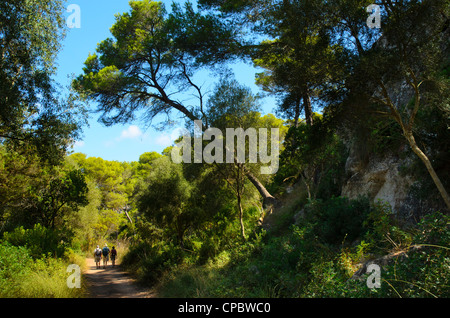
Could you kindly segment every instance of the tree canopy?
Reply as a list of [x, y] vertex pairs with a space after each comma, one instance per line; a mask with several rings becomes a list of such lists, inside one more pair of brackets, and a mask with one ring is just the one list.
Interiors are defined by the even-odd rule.
[[[124, 265], [134, 270], [140, 279], [187, 296], [261, 296], [265, 297], [448, 296], [448, 231], [450, 131], [449, 1], [443, 0], [378, 1], [380, 28], [372, 28], [369, 0], [230, 0], [198, 0], [198, 7], [188, 2], [166, 8], [162, 2], [147, 0], [130, 0], [130, 11], [116, 14], [110, 33], [87, 58], [65, 97], [54, 80], [56, 60], [65, 32], [63, 0], [1, 1], [0, 6], [0, 265], [0, 295], [28, 295], [30, 282], [40, 287], [48, 276], [61, 284], [60, 269], [86, 256], [99, 241], [121, 245]], [[190, 131], [160, 153], [144, 149], [135, 161], [121, 162], [69, 151], [87, 120], [89, 104], [104, 125], [127, 124], [138, 118], [150, 125], [157, 119], [162, 127], [181, 115], [187, 128], [201, 121], [203, 126]], [[364, 281], [351, 279], [365, 260], [381, 257], [386, 260], [401, 252], [409, 255], [383, 270], [383, 287], [376, 291], [368, 289]], [[247, 63], [255, 68], [255, 84], [263, 91], [258, 94], [234, 77], [229, 67], [233, 62]], [[395, 184], [403, 192], [402, 207], [397, 209], [376, 200]], [[261, 112], [262, 96], [276, 97], [276, 115]], [[347, 185], [356, 184], [357, 199], [344, 197]], [[210, 73], [209, 88], [196, 82], [204, 70]], [[178, 160], [172, 155], [178, 151], [189, 160]]]
[[81, 105], [72, 98], [61, 98], [52, 77], [56, 69], [55, 60], [65, 33], [65, 21], [63, 15], [63, 2], [58, 0], [47, 0], [43, 1], [2, 1], [0, 7], [0, 142], [21, 147], [23, 143], [33, 146], [43, 159], [54, 162], [62, 159], [69, 143], [78, 136], [79, 131], [84, 121], [84, 110]]

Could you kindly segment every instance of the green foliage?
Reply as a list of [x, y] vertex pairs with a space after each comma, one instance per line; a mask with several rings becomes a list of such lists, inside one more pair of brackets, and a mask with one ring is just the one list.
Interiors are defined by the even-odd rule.
[[450, 216], [440, 212], [436, 212], [431, 214], [427, 215], [420, 221], [418, 225], [418, 229], [414, 238], [414, 242], [418, 244], [425, 244], [434, 245], [441, 248], [449, 246], [450, 242]]
[[84, 290], [72, 290], [67, 287], [66, 258], [73, 234], [65, 224], [70, 214], [76, 213], [79, 207], [87, 204], [87, 187], [83, 173], [64, 161], [69, 145], [78, 137], [86, 116], [85, 109], [71, 92], [68, 96], [60, 97], [52, 78], [56, 70], [55, 59], [65, 32], [64, 1], [56, 0], [30, 1], [13, 1], [5, 0], [0, 3], [0, 210], [0, 235], [4, 236], [0, 243], [0, 297], [81, 297]]
[[28, 248], [21, 246], [12, 246], [4, 242], [0, 242], [0, 297], [5, 298], [72, 298], [83, 297], [85, 292], [85, 288], [77, 289], [79, 288], [69, 289], [67, 286], [67, 279], [68, 275], [66, 270], [69, 263], [60, 259], [45, 256], [39, 259], [33, 259]]
[[394, 279], [400, 276], [400, 280], [411, 282], [412, 284], [403, 283], [402, 285], [404, 294], [410, 297], [429, 297], [434, 295], [436, 297], [450, 297], [450, 292], [448, 287], [450, 284], [450, 279], [448, 272], [450, 265], [450, 217], [439, 212], [435, 212], [424, 217], [419, 223], [413, 242], [418, 245], [423, 245], [424, 249], [413, 254], [406, 262], [399, 264], [392, 269], [397, 272], [393, 272]]
[[263, 18], [268, 25], [264, 30], [265, 35], [274, 40], [261, 42], [256, 52], [252, 57], [256, 66], [263, 67], [266, 71], [256, 74], [256, 82], [265, 90], [279, 97], [280, 101], [278, 107], [279, 111], [297, 124], [299, 120], [300, 112], [303, 108], [306, 121], [310, 126], [313, 122], [312, 115], [311, 97], [315, 99], [315, 105], [319, 105], [318, 101], [326, 99], [327, 92], [330, 87], [336, 88], [343, 78], [342, 64], [338, 62], [343, 48], [339, 45], [333, 45], [330, 36], [327, 31], [329, 21], [326, 15], [326, 3], [322, 1], [302, 1], [293, 3], [284, 2], [267, 10], [255, 9], [259, 11], [266, 11]]
[[142, 194], [139, 195], [138, 202], [138, 207], [148, 220], [154, 221], [158, 226], [168, 232], [168, 235], [175, 235], [179, 243], [183, 245], [184, 234], [192, 221], [193, 215], [189, 213], [189, 209], [184, 209], [187, 203], [191, 194], [191, 186], [184, 178], [181, 165], [172, 163], [168, 157], [162, 157], [154, 161], [154, 169], [146, 181], [147, 187]]
[[325, 201], [319, 200], [313, 202], [305, 206], [305, 217], [308, 222], [315, 224], [314, 231], [324, 242], [337, 245], [347, 239], [350, 243], [361, 237], [366, 231], [363, 225], [371, 209], [367, 198], [363, 198], [356, 200], [352, 200], [342, 197], [334, 197]]
[[249, 88], [241, 84], [236, 79], [223, 78], [216, 86], [212, 96], [208, 99], [208, 117], [212, 127], [216, 127], [223, 130], [226, 127], [241, 127], [245, 129], [252, 127], [252, 120], [254, 120], [254, 114], [259, 110], [260, 106], [258, 101], [258, 97], [253, 94]]
[[398, 250], [399, 249], [408, 247], [411, 243], [411, 234], [402, 229], [402, 224], [395, 216], [389, 204], [381, 202], [377, 202], [372, 209], [363, 224], [368, 227], [367, 228], [366, 238], [371, 242], [376, 242], [376, 246], [373, 246], [373, 251], [388, 251], [394, 248]]
[[158, 291], [161, 297], [190, 298], [196, 298], [215, 297], [210, 291], [216, 287], [217, 278], [218, 279], [222, 278], [216, 271], [200, 267], [182, 267], [163, 278], [163, 288]]
[[[96, 54], [89, 56], [85, 62], [82, 75], [78, 76], [72, 83], [73, 88], [84, 98], [99, 101], [98, 109], [102, 114], [100, 119], [104, 124], [125, 123], [134, 118], [135, 112], [141, 109], [146, 109], [146, 115], [150, 119], [161, 113], [169, 113], [171, 109], [176, 109], [192, 120], [196, 119], [195, 110], [189, 109], [179, 102], [175, 95], [182, 92], [197, 92], [198, 87], [192, 82], [192, 75], [198, 70], [193, 67], [194, 59], [186, 50], [187, 46], [185, 32], [190, 32], [191, 37], [203, 33], [203, 40], [206, 40], [205, 33], [210, 37], [211, 33], [206, 31], [212, 28], [207, 26], [211, 21], [205, 20], [200, 16], [193, 13], [187, 5], [188, 16], [180, 15], [180, 8], [174, 4], [174, 13], [169, 17], [163, 3], [146, 0], [144, 1], [130, 1], [131, 12], [116, 15], [116, 22], [111, 28], [112, 37], [99, 43]], [[198, 25], [187, 28], [185, 18]], [[201, 30], [204, 25], [207, 30]]]
[[162, 157], [162, 155], [155, 152], [147, 152], [143, 154], [139, 157], [139, 163], [142, 165], [151, 164], [152, 161], [161, 157]]
[[51, 180], [46, 190], [39, 198], [38, 208], [41, 212], [45, 226], [49, 226], [54, 227], [56, 218], [60, 213], [61, 208], [65, 206], [73, 210], [77, 210], [79, 206], [84, 206], [88, 204], [86, 197], [88, 189], [84, 176], [80, 170], [71, 170], [61, 177]]
[[32, 229], [25, 229], [22, 227], [15, 228], [13, 232], [4, 232], [3, 237], [4, 241], [9, 243], [14, 246], [21, 246], [26, 247], [33, 258], [39, 258], [49, 254], [59, 257], [63, 256], [66, 249], [70, 242], [70, 238], [67, 237], [67, 233], [60, 230], [49, 229], [37, 223]]
[[172, 3], [172, 11], [167, 20], [167, 32], [170, 32], [173, 43], [176, 49], [184, 53], [189, 55], [190, 58], [194, 59], [195, 65], [209, 65], [213, 66], [227, 59], [232, 59], [239, 47], [238, 43], [233, 41], [236, 36], [237, 30], [218, 17], [199, 11], [196, 13], [191, 2], [185, 2], [183, 6], [176, 3]]
[[84, 119], [84, 108], [70, 95], [63, 99], [59, 98], [53, 82], [52, 76], [56, 70], [54, 60], [60, 48], [64, 33], [65, 20], [63, 14], [63, 1], [57, 0], [31, 1], [7, 1], [0, 3], [0, 53], [2, 57], [0, 65], [0, 142], [13, 149], [20, 150], [26, 148], [28, 152], [34, 151], [44, 162], [59, 163], [63, 158], [71, 140], [77, 137]]
[[[107, 239], [112, 235], [119, 236], [119, 232], [128, 230], [128, 217], [122, 212], [132, 213], [132, 202], [131, 198], [141, 185], [140, 181], [148, 174], [150, 168], [149, 163], [140, 163], [136, 162], [132, 163], [111, 161], [93, 157], [87, 158], [85, 154], [79, 153], [75, 153], [68, 157], [68, 161], [71, 162], [83, 172], [89, 186], [89, 191], [87, 195], [89, 198], [89, 206], [83, 209], [78, 212], [78, 218], [83, 216], [84, 222], [79, 223], [75, 228], [87, 234], [81, 237], [85, 246], [91, 245], [96, 245], [92, 241], [100, 239]], [[126, 234], [120, 233], [123, 237]]]
[[[78, 258], [73, 250], [88, 249], [95, 241], [121, 238], [130, 239], [132, 244], [122, 263], [148, 284], [160, 283], [162, 296], [198, 297], [449, 297], [449, 217], [438, 212], [425, 217], [416, 225], [404, 225], [385, 203], [370, 204], [367, 198], [352, 200], [340, 197], [348, 154], [341, 131], [361, 132], [358, 140], [368, 155], [398, 151], [403, 137], [414, 131], [417, 142], [427, 150], [439, 175], [448, 183], [448, 62], [448, 51], [442, 32], [448, 5], [443, 0], [382, 3], [383, 41], [379, 41], [380, 31], [367, 29], [365, 8], [371, 1], [283, 1], [276, 3], [249, 1], [201, 1], [197, 12], [191, 3], [173, 5], [170, 14], [159, 1], [130, 1], [131, 12], [116, 15], [111, 37], [98, 44], [96, 52], [86, 58], [82, 74], [71, 83], [78, 95], [59, 101], [51, 79], [64, 23], [60, 0], [39, 1], [3, 1], [0, 5], [0, 226], [3, 238], [0, 244], [0, 297], [80, 297], [83, 291], [66, 288], [66, 263]], [[124, 163], [74, 154], [62, 160], [71, 141], [77, 136], [85, 112], [77, 99], [96, 101], [104, 124], [127, 123], [142, 109], [149, 120], [174, 108], [191, 120], [201, 118], [208, 127], [229, 128], [281, 128], [280, 168], [275, 176], [260, 176], [260, 164], [174, 164], [170, 159], [170, 146], [162, 154], [144, 152], [138, 162]], [[279, 110], [293, 125], [288, 129], [284, 121], [270, 114], [261, 117], [257, 96], [226, 73], [205, 105], [201, 88], [193, 82], [195, 72], [243, 56], [264, 70], [256, 75], [256, 83], [279, 100]], [[259, 195], [248, 178], [250, 172], [272, 191], [283, 194], [286, 184], [301, 190], [270, 216], [266, 232], [258, 224], [263, 213]], [[362, 262], [406, 250], [409, 257], [399, 257], [382, 269], [382, 289], [370, 291], [363, 280], [350, 279]], [[181, 102], [181, 94], [194, 93], [198, 98], [197, 105], [188, 107]], [[431, 201], [429, 180], [421, 183], [421, 198]], [[417, 180], [428, 173], [414, 163], [403, 171], [413, 170]], [[324, 109], [322, 116], [311, 111], [313, 107]], [[299, 118], [302, 109], [305, 113], [305, 123]]]
[[22, 154], [4, 149], [0, 154], [0, 180], [5, 181], [0, 189], [2, 204], [0, 211], [1, 219], [3, 226], [3, 231], [22, 225], [30, 227], [37, 223], [41, 223], [44, 227], [54, 227], [62, 224], [64, 217], [88, 203], [86, 197], [88, 190], [83, 173], [68, 164], [61, 164], [57, 166], [47, 165], [42, 165], [36, 154]]
[[[304, 213], [296, 223], [283, 231], [271, 234], [264, 231], [251, 237], [243, 244], [228, 243], [226, 249], [221, 248], [224, 237], [215, 236], [203, 241], [200, 248], [194, 246], [188, 251], [174, 249], [170, 254], [168, 244], [148, 246], [145, 252], [142, 247], [133, 251], [148, 261], [139, 262], [139, 271], [146, 273], [147, 279], [160, 284], [160, 294], [166, 297], [372, 297], [414, 297], [446, 296], [448, 292], [445, 287], [448, 282], [448, 217], [439, 213], [427, 217], [414, 228], [405, 229], [396, 219], [388, 207], [381, 203], [371, 206], [366, 198], [355, 200], [339, 197], [326, 200], [314, 200], [304, 206]], [[412, 244], [424, 244], [423, 249], [408, 253], [408, 258], [393, 262], [382, 269], [382, 289], [370, 290], [365, 284], [366, 275], [360, 280], [349, 279], [358, 268], [357, 264], [379, 255], [408, 248]], [[156, 267], [158, 273], [165, 273], [162, 279], [157, 280], [158, 274], [153, 273]]]
[[291, 184], [302, 179], [307, 187], [309, 197], [326, 199], [331, 197], [340, 195], [341, 189], [344, 179], [344, 168], [348, 152], [341, 139], [333, 130], [328, 120], [328, 117], [314, 114], [314, 125], [310, 126], [302, 123], [297, 127], [291, 126], [286, 135], [284, 143], [284, 149], [280, 155], [280, 167], [272, 185], [275, 190], [278, 185]]
[[449, 253], [450, 239], [449, 216], [439, 212], [435, 212], [424, 217], [416, 227], [412, 236], [412, 241], [419, 249], [408, 252], [408, 256], [392, 262], [387, 266], [382, 268], [381, 275], [381, 288], [377, 290], [370, 290], [365, 287], [366, 274], [361, 281], [348, 281], [342, 290], [345, 297], [392, 297], [433, 298], [440, 297], [444, 298], [449, 296], [449, 277], [448, 272], [450, 264]]
[[141, 281], [150, 284], [155, 284], [167, 270], [173, 268], [182, 263], [187, 254], [186, 250], [184, 250], [170, 242], [161, 241], [157, 244], [152, 245], [145, 241], [140, 242], [140, 243], [133, 245], [127, 254], [123, 257], [122, 264], [131, 271], [135, 273]]
[[[0, 246], [1, 252], [0, 251], [1, 259], [1, 279], [2, 283], [6, 285], [5, 283], [9, 280], [15, 279], [19, 280], [22, 272], [26, 269], [28, 264], [32, 261], [32, 259], [28, 252], [27, 248], [23, 247], [15, 247], [8, 244], [2, 242]], [[7, 294], [5, 288], [8, 286], [1, 286], [4, 288], [0, 289]]]

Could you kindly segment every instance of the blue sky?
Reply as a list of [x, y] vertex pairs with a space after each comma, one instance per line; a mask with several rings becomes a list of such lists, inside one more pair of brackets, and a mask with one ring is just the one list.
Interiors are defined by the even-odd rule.
[[[152, 151], [160, 152], [165, 148], [173, 144], [173, 140], [178, 136], [175, 126], [162, 131], [156, 129], [141, 121], [131, 122], [125, 125], [115, 125], [107, 128], [98, 122], [99, 114], [91, 114], [89, 120], [89, 127], [84, 127], [82, 138], [75, 143], [72, 151], [85, 153], [89, 157], [101, 157], [106, 160], [129, 161], [137, 161], [142, 153]], [[69, 86], [71, 74], [78, 75], [82, 73], [83, 64], [89, 53], [94, 53], [98, 43], [111, 36], [109, 30], [115, 20], [115, 14], [129, 11], [128, 0], [68, 0], [67, 5], [76, 4], [81, 8], [81, 27], [69, 29], [57, 61], [58, 69], [56, 81], [64, 87]], [[252, 88], [254, 93], [261, 92], [254, 83], [255, 68], [244, 64], [232, 65], [236, 79], [242, 83]], [[262, 110], [264, 114], [272, 112], [275, 105], [274, 100], [269, 98], [262, 101]], [[199, 81], [204, 87], [212, 89], [214, 77], [210, 78], [205, 74], [198, 77]], [[169, 11], [172, 0], [162, 0]], [[70, 17], [72, 12], [68, 12], [65, 17]], [[152, 124], [158, 124], [158, 120], [154, 120]], [[95, 103], [90, 108], [95, 109]], [[180, 125], [184, 124], [181, 120]]]

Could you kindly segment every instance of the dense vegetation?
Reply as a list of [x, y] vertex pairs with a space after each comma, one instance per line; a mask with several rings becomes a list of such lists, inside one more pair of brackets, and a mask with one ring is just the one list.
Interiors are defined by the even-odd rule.
[[[449, 297], [450, 238], [449, 217], [449, 98], [449, 5], [447, 0], [380, 2], [382, 30], [367, 28], [365, 7], [372, 1], [227, 1], [201, 0], [197, 9], [190, 3], [173, 5], [170, 12], [160, 3], [146, 0], [130, 2], [130, 12], [117, 15], [111, 37], [101, 42], [94, 54], [88, 56], [82, 73], [74, 79], [69, 96], [62, 96], [52, 81], [54, 61], [64, 34], [61, 2], [57, 0], [39, 1], [2, 1], [0, 8], [0, 297], [84, 297], [85, 289], [68, 289], [66, 283], [68, 263], [84, 264], [85, 253], [100, 241], [120, 243], [127, 251], [121, 263], [144, 283], [158, 288], [159, 296], [183, 297]], [[183, 115], [187, 123], [202, 119], [203, 146], [216, 156], [227, 151], [224, 144], [204, 137], [210, 128], [268, 129], [268, 148], [281, 147], [278, 168], [273, 174], [263, 173], [265, 164], [248, 160], [255, 149], [246, 141], [244, 162], [234, 159], [232, 163], [195, 162], [174, 163], [171, 146], [161, 153], [145, 152], [137, 162], [109, 161], [67, 151], [85, 125], [88, 105], [94, 101], [104, 125], [129, 122], [140, 113], [148, 121], [162, 114]], [[405, 218], [383, 202], [375, 202], [364, 193], [353, 201], [340, 195], [348, 177], [346, 167], [350, 146], [355, 144], [361, 161], [395, 155], [403, 161], [402, 172], [416, 181], [410, 190], [423, 206]], [[235, 79], [227, 67], [233, 60], [251, 63], [262, 71], [254, 79], [264, 92], [278, 98], [276, 115], [260, 113], [260, 97]], [[363, 263], [388, 255], [393, 260], [381, 268], [382, 288], [371, 289], [366, 286], [367, 274], [351, 278]], [[214, 89], [207, 94], [194, 80], [196, 72], [206, 69], [219, 76]], [[180, 94], [195, 94], [197, 105], [184, 105]], [[272, 139], [274, 128], [279, 128], [279, 140]], [[42, 12], [39, 20], [32, 13]]]

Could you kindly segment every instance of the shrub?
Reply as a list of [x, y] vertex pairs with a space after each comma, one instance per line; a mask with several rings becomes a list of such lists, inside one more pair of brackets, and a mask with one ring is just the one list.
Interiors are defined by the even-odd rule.
[[78, 298], [84, 296], [84, 288], [68, 288], [67, 283], [67, 279], [70, 274], [66, 272], [68, 263], [61, 259], [57, 259], [50, 257], [45, 257], [36, 260], [30, 264], [30, 268], [31, 272], [20, 282], [21, 290], [19, 297], [34, 298]]
[[33, 261], [29, 250], [22, 246], [12, 246], [6, 242], [0, 243], [0, 297], [29, 298], [36, 298], [41, 297], [46, 298], [53, 297], [64, 298], [83, 297], [85, 289], [83, 285], [81, 289], [75, 288], [71, 289], [67, 287], [67, 279], [69, 274], [66, 272], [68, 263], [61, 259], [57, 259], [50, 257], [42, 257]]
[[450, 247], [450, 217], [440, 212], [436, 212], [426, 216], [419, 222], [418, 226], [418, 230], [413, 240], [419, 244], [430, 244], [443, 247]]
[[179, 247], [169, 242], [161, 241], [160, 243], [153, 245], [144, 241], [131, 246], [127, 254], [122, 258], [122, 265], [137, 275], [139, 280], [147, 284], [156, 284], [163, 273], [177, 266], [183, 262], [185, 252]]
[[60, 231], [47, 228], [37, 223], [32, 229], [25, 229], [22, 227], [15, 228], [12, 232], [6, 232], [2, 235], [4, 240], [15, 246], [24, 246], [28, 248], [30, 255], [34, 258], [38, 258], [49, 253], [57, 257], [63, 257], [68, 244], [63, 241], [69, 239]]
[[214, 258], [219, 252], [220, 243], [220, 239], [216, 236], [214, 235], [211, 237], [206, 239], [201, 246], [200, 250], [199, 251], [199, 257], [198, 261], [200, 265], [206, 264], [206, 262], [210, 259]]
[[190, 267], [192, 268], [181, 267], [180, 269], [173, 272], [165, 277], [162, 286], [159, 290], [159, 295], [162, 297], [175, 297], [179, 298], [200, 297], [212, 297], [214, 291], [217, 286], [217, 279], [219, 278], [216, 270], [202, 267]]
[[367, 228], [367, 232], [365, 238], [372, 247], [372, 252], [379, 253], [385, 253], [390, 251], [393, 249], [397, 249], [397, 250], [408, 247], [411, 243], [412, 239], [412, 235], [402, 228], [400, 223], [393, 213], [389, 204], [380, 201], [376, 203], [368, 215], [363, 225]]
[[306, 207], [306, 222], [313, 223], [315, 232], [325, 243], [337, 245], [342, 243], [345, 239], [350, 242], [359, 238], [365, 233], [366, 229], [364, 222], [371, 210], [369, 200], [363, 197], [353, 200], [343, 197], [334, 197], [325, 201], [321, 200], [311, 201]]
[[412, 244], [420, 246], [419, 249], [409, 251], [408, 256], [394, 261], [381, 269], [381, 288], [372, 290], [368, 289], [366, 285], [366, 281], [367, 275], [363, 276], [361, 280], [349, 280], [342, 289], [342, 293], [347, 297], [407, 297], [411, 298], [418, 297], [441, 297], [448, 298], [450, 294], [449, 288], [450, 282], [449, 267], [450, 269], [450, 254], [449, 250], [450, 242], [450, 229], [448, 225], [450, 220], [449, 216], [437, 212], [424, 217], [418, 224], [414, 235], [412, 239]]
[[20, 290], [20, 285], [16, 283], [23, 281], [26, 276], [30, 274], [30, 270], [29, 266], [32, 262], [32, 258], [30, 257], [28, 249], [24, 247], [14, 247], [7, 243], [0, 243], [0, 297], [13, 297], [19, 294]]

